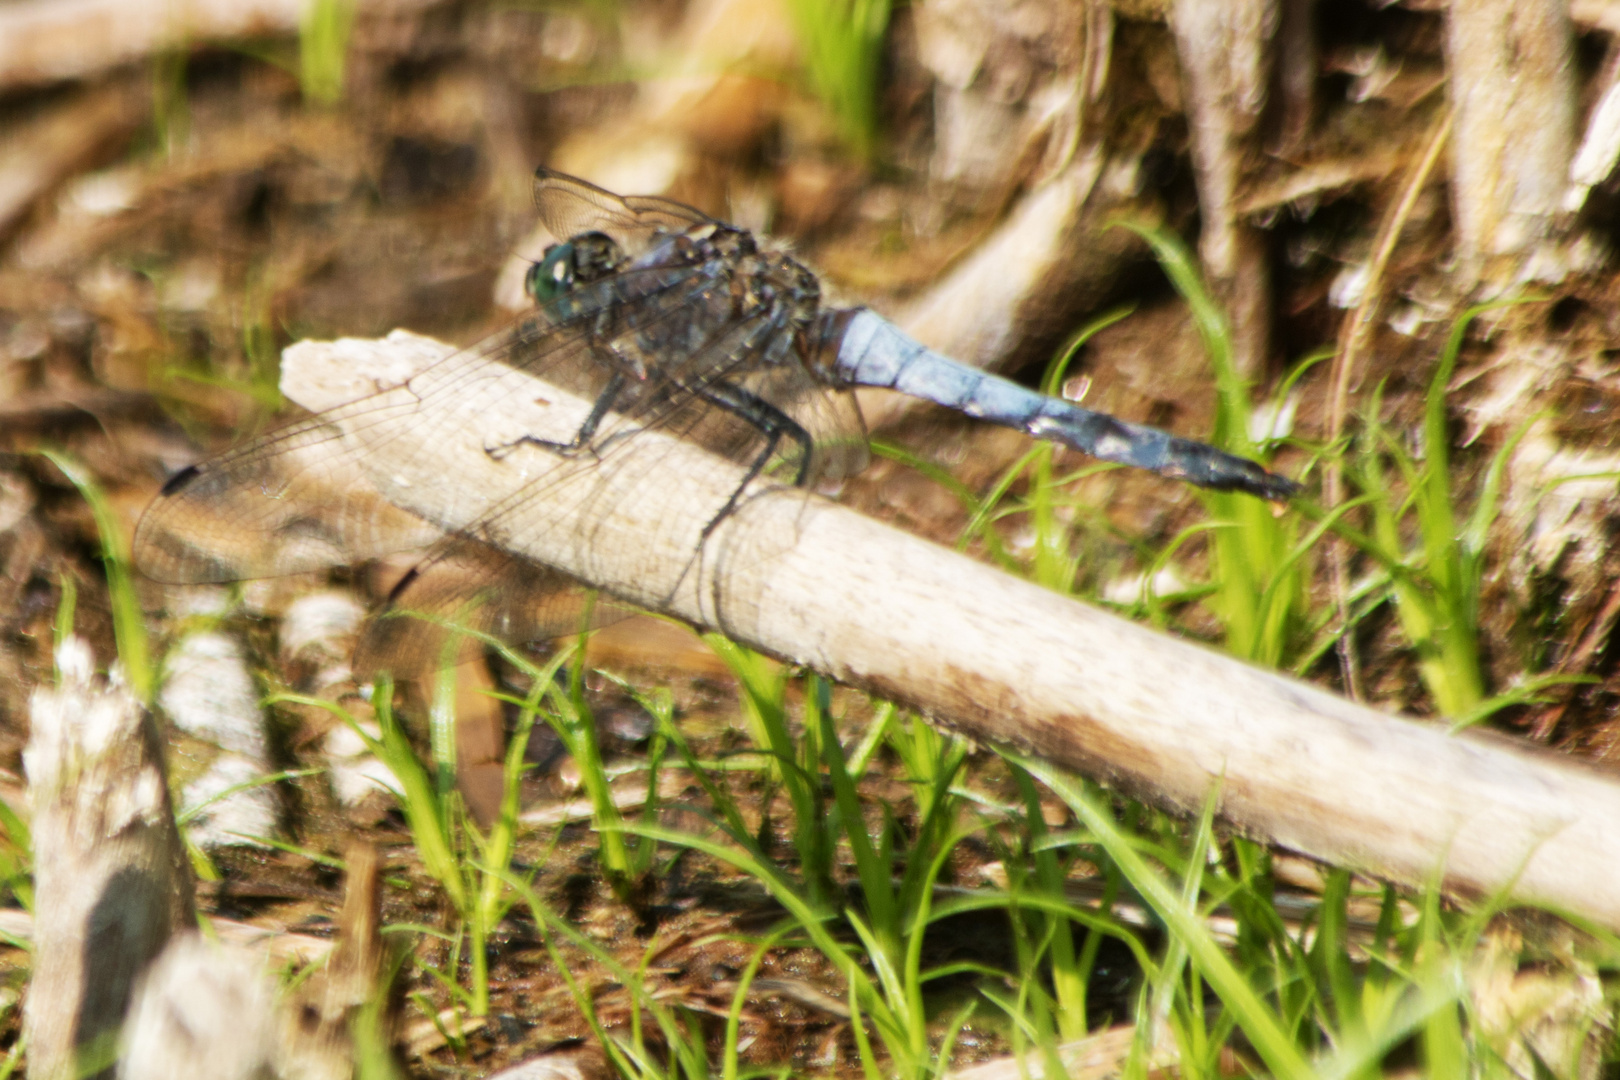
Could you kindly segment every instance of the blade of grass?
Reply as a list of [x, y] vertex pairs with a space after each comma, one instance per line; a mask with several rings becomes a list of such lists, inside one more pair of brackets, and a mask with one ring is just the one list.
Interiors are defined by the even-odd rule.
[[1110, 812], [1076, 782], [1044, 761], [1014, 755], [1013, 759], [1063, 799], [1109, 855], [1125, 877], [1188, 952], [1200, 974], [1233, 1013], [1239, 1025], [1273, 1076], [1304, 1080], [1313, 1074], [1288, 1034], [1243, 975], [1226, 956], [1204, 926], [1196, 910], [1184, 902], [1158, 872], [1148, 866]]
[[107, 577], [115, 640], [119, 659], [129, 685], [137, 700], [150, 706], [156, 689], [156, 674], [152, 665], [143, 612], [131, 578], [129, 553], [121, 522], [102, 490], [82, 463], [62, 452], [47, 449], [38, 451], [65, 475], [85, 500], [96, 523], [101, 542], [103, 564]]
[[[1204, 492], [1200, 494], [1213, 520], [1228, 525], [1211, 535], [1215, 583], [1219, 587], [1212, 604], [1225, 625], [1225, 645], [1238, 656], [1275, 668], [1285, 663], [1303, 616], [1304, 574], [1294, 553], [1294, 523], [1279, 518], [1265, 501], [1234, 492]], [[1236, 368], [1228, 319], [1202, 281], [1194, 255], [1179, 238], [1166, 229], [1125, 221], [1114, 223], [1133, 232], [1149, 244], [1162, 269], [1188, 305], [1215, 377], [1217, 400], [1211, 444], [1239, 456], [1256, 458], [1258, 449], [1248, 430], [1251, 408], [1248, 385]]]
[[294, 704], [327, 710], [351, 728], [372, 754], [386, 765], [401, 785], [400, 804], [425, 869], [441, 885], [456, 912], [466, 911], [467, 888], [439, 802], [437, 787], [423, 767], [392, 712], [393, 684], [385, 677], [375, 683], [371, 700], [381, 737], [373, 736], [345, 709], [336, 703], [302, 694], [280, 692], [266, 697], [266, 704]]
[[875, 153], [878, 136], [878, 83], [882, 63], [884, 39], [890, 18], [891, 0], [791, 0], [790, 7], [803, 45], [808, 76], [815, 93], [826, 103], [847, 143], [859, 158], [869, 161]]
[[301, 89], [306, 102], [324, 107], [336, 105], [343, 98], [347, 50], [356, 12], [353, 0], [310, 0], [300, 24], [299, 43], [299, 76]]

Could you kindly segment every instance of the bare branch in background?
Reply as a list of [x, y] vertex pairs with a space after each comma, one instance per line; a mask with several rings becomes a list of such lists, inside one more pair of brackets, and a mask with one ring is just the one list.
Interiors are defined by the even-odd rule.
[[1279, 19], [1276, 0], [1175, 0], [1170, 17], [1181, 65], [1202, 220], [1199, 249], [1204, 269], [1225, 305], [1233, 332], [1234, 359], [1240, 372], [1252, 378], [1264, 369], [1270, 346], [1271, 299], [1269, 270], [1263, 234], [1241, 218], [1237, 190], [1249, 158], [1256, 152], [1258, 127], [1269, 80], [1268, 50]]
[[1455, 137], [1451, 140], [1452, 194], [1456, 246], [1461, 274], [1467, 279], [1495, 276], [1494, 265], [1503, 260], [1515, 264], [1549, 233], [1565, 196], [1574, 146], [1575, 72], [1573, 58], [1573, 30], [1567, 0], [1455, 0], [1447, 10], [1447, 52], [1450, 94], [1455, 112]]

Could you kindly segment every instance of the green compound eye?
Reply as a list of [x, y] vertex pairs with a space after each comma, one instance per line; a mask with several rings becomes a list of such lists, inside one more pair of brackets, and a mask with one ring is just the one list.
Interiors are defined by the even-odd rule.
[[525, 276], [525, 292], [537, 303], [543, 303], [557, 298], [570, 290], [574, 283], [574, 245], [570, 242], [552, 246], [545, 254], [541, 261], [530, 267]]

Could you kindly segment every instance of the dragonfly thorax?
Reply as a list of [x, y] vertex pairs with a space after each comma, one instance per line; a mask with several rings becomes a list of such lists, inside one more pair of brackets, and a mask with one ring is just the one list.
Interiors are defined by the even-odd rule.
[[529, 268], [525, 278], [525, 293], [539, 305], [569, 292], [578, 284], [605, 278], [621, 267], [627, 260], [622, 248], [610, 237], [600, 231], [579, 234], [565, 242], [548, 247], [541, 260]]
[[773, 311], [780, 316], [780, 325], [797, 333], [807, 328], [818, 314], [820, 296], [819, 283], [814, 274], [796, 261], [781, 253], [771, 252], [754, 256], [747, 265], [746, 271], [733, 278], [733, 286], [739, 297], [739, 305], [746, 311]]
[[[741, 320], [763, 320], [777, 329], [779, 342], [789, 343], [810, 326], [818, 316], [820, 295], [819, 281], [811, 271], [781, 251], [761, 249], [751, 233], [731, 226], [715, 225], [689, 231], [685, 238], [691, 242], [694, 261], [715, 260], [728, 279], [734, 316]], [[789, 359], [783, 349], [767, 350], [762, 357], [773, 364]]]

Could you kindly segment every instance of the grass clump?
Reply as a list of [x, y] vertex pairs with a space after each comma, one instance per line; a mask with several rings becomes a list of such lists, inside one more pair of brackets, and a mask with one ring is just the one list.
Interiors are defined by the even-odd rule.
[[[330, 711], [358, 735], [369, 751], [388, 768], [400, 786], [395, 793], [425, 871], [439, 884], [458, 925], [449, 935], [427, 926], [414, 928], [446, 939], [452, 945], [446, 970], [432, 972], [453, 998], [475, 1016], [485, 1015], [489, 1009], [488, 940], [513, 902], [506, 883], [516, 851], [520, 789], [528, 740], [552, 677], [573, 652], [561, 649], [548, 668], [538, 670], [530, 695], [519, 702], [518, 722], [507, 746], [501, 807], [495, 820], [483, 831], [472, 821], [455, 786], [453, 717], [436, 716], [432, 723], [433, 769], [424, 765], [392, 709], [393, 685], [386, 677], [373, 685], [371, 698], [376, 732], [334, 702], [292, 693], [273, 694], [267, 701], [316, 707]], [[468, 962], [468, 984], [464, 988], [456, 977], [463, 954]], [[442, 729], [451, 729], [448, 755]]]
[[[1274, 668], [1286, 662], [1306, 620], [1308, 565], [1304, 559], [1310, 546], [1299, 541], [1297, 518], [1276, 515], [1268, 502], [1240, 492], [1200, 491], [1200, 497], [1208, 508], [1212, 590], [1205, 601], [1223, 622], [1225, 646], [1236, 655]], [[1189, 306], [1215, 376], [1217, 396], [1212, 444], [1235, 455], [1267, 461], [1270, 432], [1263, 443], [1250, 435], [1250, 422], [1254, 411], [1248, 385], [1236, 369], [1229, 322], [1200, 277], [1194, 257], [1178, 237], [1166, 230], [1125, 224], [1149, 244], [1167, 275]]]
[[[807, 676], [802, 727], [788, 724], [784, 676], [759, 657], [728, 643], [717, 642], [723, 655], [741, 674], [744, 699], [766, 759], [766, 784], [787, 794], [797, 867], [791, 868], [768, 850], [761, 835], [747, 829], [729, 796], [720, 796], [714, 820], [718, 837], [643, 823], [625, 827], [642, 836], [704, 854], [755, 879], [788, 914], [772, 935], [820, 950], [844, 980], [858, 1057], [867, 1076], [891, 1075], [926, 1080], [939, 1075], [949, 1061], [951, 1045], [975, 1006], [970, 1001], [936, 1033], [923, 989], [933, 981], [977, 970], [972, 963], [925, 967], [922, 948], [928, 928], [939, 920], [1000, 903], [975, 896], [936, 903], [935, 887], [955, 847], [971, 830], [961, 824], [961, 801], [952, 787], [965, 762], [965, 747], [917, 721], [896, 724], [891, 710], [880, 710], [873, 728], [896, 754], [918, 811], [906, 846], [892, 807], [862, 799], [857, 786], [877, 743], [869, 737], [848, 753], [839, 738], [826, 681]], [[682, 740], [677, 747], [697, 774], [705, 771]], [[853, 872], [846, 882], [834, 870], [846, 860]], [[718, 788], [711, 776], [702, 782], [711, 793]]]
[[1413, 451], [1381, 422], [1381, 393], [1375, 391], [1367, 406], [1348, 475], [1361, 491], [1371, 520], [1366, 535], [1356, 537], [1357, 547], [1380, 567], [1378, 572], [1362, 584], [1359, 607], [1363, 614], [1386, 599], [1392, 602], [1401, 627], [1416, 654], [1418, 672], [1439, 714], [1451, 718], [1454, 730], [1477, 724], [1505, 707], [1537, 700], [1541, 691], [1556, 683], [1574, 681], [1568, 676], [1530, 676], [1502, 694], [1488, 698], [1479, 627], [1488, 533], [1499, 515], [1508, 460], [1537, 416], [1515, 430], [1490, 459], [1467, 515], [1460, 510], [1461, 496], [1451, 475], [1446, 396], [1469, 327], [1479, 316], [1505, 305], [1501, 302], [1471, 307], [1457, 319], [1440, 354], [1424, 398], [1421, 450]]
[[845, 141], [859, 159], [868, 160], [875, 154], [878, 138], [878, 99], [884, 44], [893, 0], [792, 0], [790, 5], [805, 54], [805, 67], [812, 88], [826, 105]]

